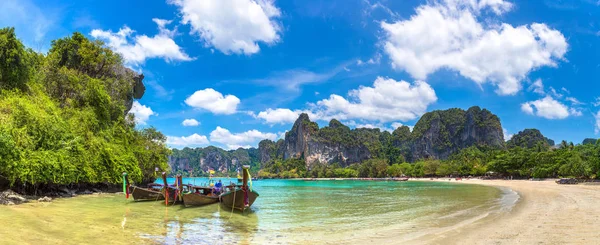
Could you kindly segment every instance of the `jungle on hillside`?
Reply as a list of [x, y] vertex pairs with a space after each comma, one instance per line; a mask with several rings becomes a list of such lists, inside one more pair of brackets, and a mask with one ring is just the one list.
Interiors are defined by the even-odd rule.
[[122, 58], [98, 41], [91, 41], [79, 33], [53, 41], [47, 54], [42, 54], [25, 47], [16, 36], [13, 28], [2, 28], [0, 32], [0, 189], [13, 188], [30, 192], [58, 185], [99, 184], [120, 184], [122, 173], [127, 171], [132, 180], [139, 183], [155, 181], [156, 171], [168, 170], [167, 157], [170, 152], [165, 143], [166, 137], [153, 128], [137, 129], [133, 116], [128, 114], [134, 99], [140, 99], [144, 92], [143, 77], [124, 66]]

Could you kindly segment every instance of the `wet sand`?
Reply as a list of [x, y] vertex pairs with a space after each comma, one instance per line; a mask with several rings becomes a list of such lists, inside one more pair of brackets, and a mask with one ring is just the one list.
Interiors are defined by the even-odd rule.
[[[466, 225], [462, 225], [438, 234], [430, 234], [427, 239], [421, 239], [412, 242], [419, 244], [598, 244], [600, 240], [600, 185], [559, 185], [551, 181], [501, 180], [470, 180], [456, 181], [452, 180], [452, 182], [475, 184], [505, 188], [509, 188], [517, 192], [521, 198], [510, 211], [490, 216]], [[388, 242], [394, 243], [393, 239]]]

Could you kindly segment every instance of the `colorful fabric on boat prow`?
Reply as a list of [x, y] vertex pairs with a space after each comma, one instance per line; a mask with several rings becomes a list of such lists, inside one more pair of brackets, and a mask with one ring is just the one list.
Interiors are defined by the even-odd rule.
[[126, 199], [130, 198], [129, 197], [129, 190], [130, 185], [127, 177], [127, 173], [124, 172], [122, 176], [123, 176], [123, 191], [126, 195]]

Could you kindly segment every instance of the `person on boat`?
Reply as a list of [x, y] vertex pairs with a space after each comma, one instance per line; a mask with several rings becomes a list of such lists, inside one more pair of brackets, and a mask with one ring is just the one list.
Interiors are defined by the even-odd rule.
[[218, 183], [215, 184], [214, 191], [216, 193], [220, 193], [223, 185], [222, 184], [221, 180], [219, 180]]

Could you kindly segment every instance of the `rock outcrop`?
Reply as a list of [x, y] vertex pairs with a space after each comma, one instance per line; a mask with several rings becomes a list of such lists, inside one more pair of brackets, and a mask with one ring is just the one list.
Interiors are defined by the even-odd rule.
[[526, 129], [519, 132], [512, 137], [507, 143], [507, 147], [511, 148], [516, 147], [531, 148], [535, 147], [539, 144], [544, 147], [550, 147], [555, 145], [554, 141], [550, 139], [543, 136], [539, 130], [535, 129]]
[[426, 158], [442, 159], [446, 159], [452, 154], [462, 149], [472, 146], [485, 146], [495, 148], [503, 148], [504, 144], [503, 133], [499, 118], [486, 109], [481, 109], [476, 106], [470, 108], [466, 111], [456, 108], [440, 111], [434, 111], [424, 114], [415, 126], [411, 135], [412, 143], [410, 161]]
[[193, 172], [197, 174], [201, 172], [206, 172], [209, 170], [214, 170], [220, 172], [235, 171], [243, 165], [249, 165], [253, 163], [259, 164], [259, 151], [255, 148], [245, 149], [241, 148], [234, 150], [226, 151], [220, 148], [212, 146], [209, 146], [204, 148], [185, 148], [181, 150], [173, 149], [173, 154], [169, 158], [169, 164], [173, 173], [188, 173]]
[[446, 159], [452, 154], [470, 146], [484, 146], [494, 148], [504, 148], [504, 142], [502, 129], [499, 118], [487, 110], [476, 107], [472, 107], [466, 111], [457, 108], [441, 111], [435, 111], [424, 114], [415, 126], [413, 132], [406, 126], [402, 126], [396, 129], [391, 135], [387, 132], [382, 132], [378, 129], [359, 128], [351, 129], [335, 119], [331, 120], [328, 126], [319, 129], [318, 125], [310, 120], [307, 114], [301, 114], [285, 137], [282, 145], [277, 145], [271, 141], [264, 141], [259, 145], [260, 159], [263, 164], [276, 159], [303, 158], [308, 166], [316, 162], [329, 164], [338, 163], [342, 166], [346, 166], [373, 158], [389, 157], [392, 151], [404, 159], [398, 161], [414, 161], [425, 158]]
[[597, 143], [599, 139], [591, 138], [587, 138], [585, 139], [584, 139], [582, 143], [583, 145], [590, 144], [595, 144]]

